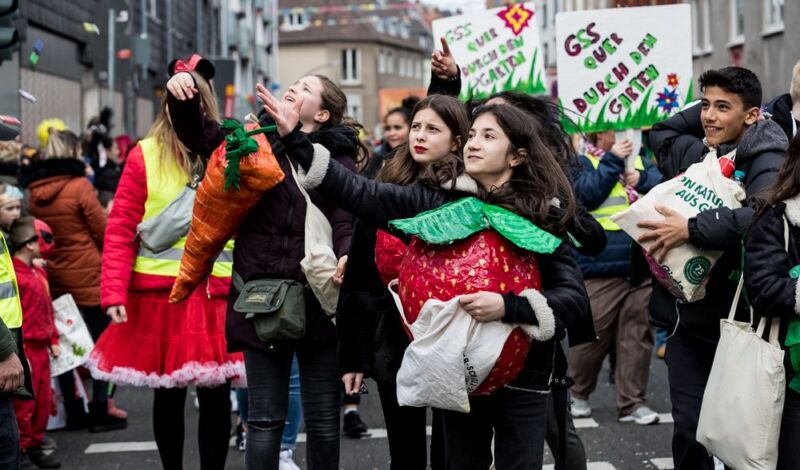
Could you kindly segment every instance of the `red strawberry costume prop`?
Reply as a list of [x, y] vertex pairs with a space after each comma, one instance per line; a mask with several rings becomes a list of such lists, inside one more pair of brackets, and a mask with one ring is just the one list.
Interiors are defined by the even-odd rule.
[[[512, 292], [524, 295], [524, 291], [541, 290], [541, 283], [536, 257], [537, 253], [551, 254], [560, 244], [560, 239], [537, 227], [529, 221], [505, 209], [482, 202], [475, 198], [465, 198], [409, 219], [393, 221], [390, 226], [413, 237], [399, 270], [399, 295], [406, 321], [413, 325], [429, 299], [448, 301], [460, 295], [486, 291], [500, 293]], [[530, 345], [531, 335], [518, 325], [507, 338], [500, 354], [490, 373], [470, 394], [474, 395], [487, 394], [511, 382], [523, 368]]]

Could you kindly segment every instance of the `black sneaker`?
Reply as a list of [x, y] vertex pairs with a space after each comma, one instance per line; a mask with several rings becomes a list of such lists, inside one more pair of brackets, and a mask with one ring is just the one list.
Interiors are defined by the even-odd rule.
[[361, 419], [358, 411], [352, 411], [354, 412], [345, 413], [343, 419], [343, 431], [347, 437], [358, 438], [362, 437], [367, 433], [368, 427]]
[[40, 447], [44, 450], [54, 450], [57, 448], [57, 444], [55, 440], [48, 436], [44, 436], [41, 443]]
[[115, 417], [108, 414], [107, 402], [101, 402], [99, 403], [90, 403], [90, 423], [89, 431], [92, 433], [104, 432], [125, 429], [127, 426], [127, 420], [122, 418]]
[[60, 463], [53, 456], [45, 454], [43, 450], [39, 447], [28, 449], [26, 453], [29, 460], [32, 463], [37, 467], [43, 469], [55, 469], [60, 468]]

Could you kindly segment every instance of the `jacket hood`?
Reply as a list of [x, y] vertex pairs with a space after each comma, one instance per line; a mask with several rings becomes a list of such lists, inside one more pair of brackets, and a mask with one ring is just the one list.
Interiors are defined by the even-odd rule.
[[313, 143], [319, 143], [329, 150], [333, 156], [346, 155], [354, 159], [356, 158], [358, 149], [358, 136], [353, 128], [346, 126], [335, 126], [318, 130], [309, 134], [309, 140]]
[[770, 120], [760, 120], [748, 128], [737, 147], [736, 159], [737, 163], [743, 163], [754, 159], [764, 153], [772, 152], [781, 154], [785, 153], [788, 147], [788, 138], [779, 124]]
[[32, 161], [29, 165], [21, 166], [19, 179], [21, 187], [29, 187], [34, 183], [41, 180], [58, 176], [67, 176], [71, 177], [82, 176], [86, 176], [85, 164], [77, 158], [52, 158], [50, 159]]
[[20, 184], [31, 189], [31, 204], [46, 205], [52, 203], [69, 181], [77, 177], [85, 177], [85, 166], [80, 160], [71, 158], [36, 161], [21, 169]]
[[20, 166], [18, 162], [14, 161], [0, 161], [0, 175], [17, 177], [19, 172]]

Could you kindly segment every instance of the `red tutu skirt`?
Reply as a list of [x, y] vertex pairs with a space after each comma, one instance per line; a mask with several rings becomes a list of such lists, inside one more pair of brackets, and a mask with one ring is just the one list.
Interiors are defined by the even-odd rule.
[[138, 386], [169, 388], [184, 387], [191, 385], [208, 387], [218, 385], [244, 376], [244, 363], [241, 354], [228, 354], [226, 350], [225, 329], [226, 300], [222, 298], [208, 299], [203, 289], [197, 289], [186, 301], [176, 305], [168, 303], [169, 291], [153, 292], [129, 292], [126, 306], [128, 321], [121, 324], [111, 324], [99, 338], [89, 358], [88, 365], [94, 378], [118, 384]]

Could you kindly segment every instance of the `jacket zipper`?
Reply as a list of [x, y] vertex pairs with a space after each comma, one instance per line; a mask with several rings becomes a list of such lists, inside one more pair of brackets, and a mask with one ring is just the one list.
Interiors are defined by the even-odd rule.
[[291, 188], [288, 188], [290, 203], [287, 211], [286, 224], [287, 233], [284, 236], [282, 249], [283, 251], [279, 265], [278, 273], [283, 273], [288, 252], [289, 241], [291, 237], [292, 221], [296, 200], [295, 195]]

